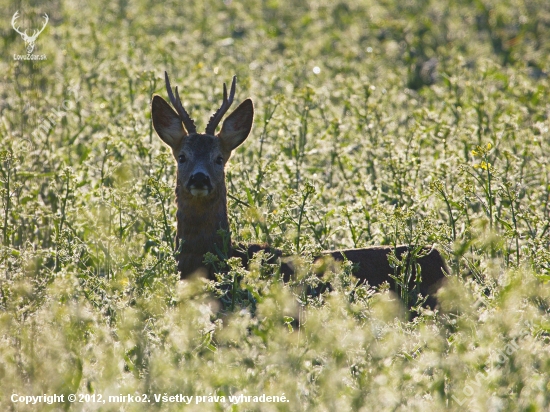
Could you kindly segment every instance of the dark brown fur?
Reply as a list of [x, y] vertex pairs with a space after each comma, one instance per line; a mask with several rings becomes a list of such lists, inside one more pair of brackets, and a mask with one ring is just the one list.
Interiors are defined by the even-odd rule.
[[[390, 266], [388, 256], [393, 250], [398, 259], [402, 259], [409, 248], [406, 244], [395, 247], [389, 246], [375, 246], [357, 249], [349, 249], [330, 251], [325, 251], [315, 260], [318, 264], [322, 258], [331, 257], [337, 262], [341, 262], [346, 259], [352, 262], [355, 266], [353, 274], [361, 282], [368, 282], [369, 286], [378, 287], [387, 282], [392, 290], [397, 291], [395, 279], [389, 275], [395, 274], [395, 270]], [[424, 247], [419, 254], [424, 255], [416, 260], [421, 269], [421, 281], [419, 291], [424, 297], [433, 295], [443, 283], [446, 277], [450, 272], [444, 260], [438, 250]], [[272, 258], [267, 263], [281, 262], [281, 273], [285, 282], [289, 281], [295, 273], [291, 264], [285, 262], [282, 252], [267, 245], [252, 244], [250, 245], [238, 245], [233, 251], [233, 255], [241, 258], [243, 265], [247, 267], [249, 261], [256, 252], [263, 251]], [[416, 267], [409, 256], [404, 265], [406, 270], [410, 270], [412, 274], [409, 288], [414, 287], [416, 272]], [[428, 306], [434, 307], [436, 302], [431, 296], [427, 301]]]

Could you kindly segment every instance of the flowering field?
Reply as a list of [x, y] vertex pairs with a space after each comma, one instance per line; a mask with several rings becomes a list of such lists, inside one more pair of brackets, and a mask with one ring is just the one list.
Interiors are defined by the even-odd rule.
[[[544, 411], [550, 409], [550, 3], [546, 0], [421, 0], [341, 1], [315, 0], [95, 1], [1, 1], [0, 159], [0, 410], [139, 411], [143, 410], [228, 411]], [[251, 96], [257, 112], [251, 134], [225, 168], [232, 239], [241, 242], [264, 242], [298, 257], [296, 281], [284, 284], [276, 267], [257, 257], [247, 269], [232, 260], [216, 282], [179, 280], [174, 257], [176, 161], [152, 128], [150, 103], [153, 92], [167, 98], [164, 82], [165, 69], [201, 131], [221, 100], [223, 83], [238, 75], [236, 102]], [[312, 257], [320, 250], [378, 245], [423, 244], [439, 248], [453, 273], [437, 295], [438, 307], [405, 309], [394, 293], [355, 282], [350, 264], [325, 273], [333, 288], [318, 296], [306, 292], [320, 281], [312, 272]], [[29, 35], [38, 30], [31, 54]]]

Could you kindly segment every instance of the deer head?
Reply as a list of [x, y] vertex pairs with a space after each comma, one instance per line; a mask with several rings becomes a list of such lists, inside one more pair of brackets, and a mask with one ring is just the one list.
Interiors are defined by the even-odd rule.
[[31, 54], [33, 51], [35, 46], [35, 42], [38, 36], [45, 28], [49, 20], [48, 16], [45, 12], [44, 17], [45, 21], [41, 29], [39, 30], [34, 29], [31, 36], [27, 35], [27, 30], [21, 32], [17, 26], [16, 28], [16, 21], [19, 16], [18, 11], [16, 11], [12, 18], [12, 26], [16, 32], [20, 34], [25, 43], [28, 54]]
[[224, 167], [234, 149], [238, 147], [247, 138], [252, 126], [254, 112], [252, 100], [247, 99], [238, 106], [225, 120], [219, 133], [215, 134], [217, 126], [233, 102], [237, 76], [233, 77], [229, 98], [224, 82], [223, 101], [220, 107], [211, 117], [204, 133], [197, 133], [194, 122], [184, 108], [180, 100], [177, 87], [175, 89], [175, 97], [172, 91], [167, 73], [165, 73], [166, 90], [176, 112], [170, 106], [162, 97], [155, 95], [152, 100], [152, 115], [153, 125], [158, 135], [172, 150], [173, 155], [177, 162], [178, 197], [182, 197], [190, 201], [201, 202], [212, 200], [223, 191], [225, 201], [225, 180]]

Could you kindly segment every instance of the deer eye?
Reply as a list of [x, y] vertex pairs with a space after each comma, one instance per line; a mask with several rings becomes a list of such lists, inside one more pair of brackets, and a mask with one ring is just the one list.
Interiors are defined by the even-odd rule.
[[224, 160], [222, 156], [218, 156], [216, 160], [216, 162], [218, 165], [222, 165], [223, 164], [223, 160]]
[[183, 155], [179, 155], [179, 158], [178, 156], [179, 163], [183, 163], [187, 160], [186, 159], [185, 155], [181, 154]]

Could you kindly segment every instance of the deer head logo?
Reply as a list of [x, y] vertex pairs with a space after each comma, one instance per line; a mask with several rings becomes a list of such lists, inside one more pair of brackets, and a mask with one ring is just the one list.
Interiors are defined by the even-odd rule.
[[12, 18], [12, 26], [16, 32], [20, 34], [25, 43], [28, 55], [33, 52], [35, 46], [35, 42], [40, 33], [44, 30], [49, 20], [48, 16], [45, 12], [44, 16], [45, 22], [40, 30], [34, 29], [32, 36], [27, 35], [27, 31], [28, 29], [23, 32], [22, 33], [16, 25], [16, 20], [18, 19], [19, 15], [18, 11], [16, 11]]

